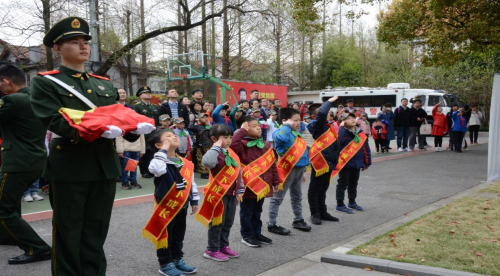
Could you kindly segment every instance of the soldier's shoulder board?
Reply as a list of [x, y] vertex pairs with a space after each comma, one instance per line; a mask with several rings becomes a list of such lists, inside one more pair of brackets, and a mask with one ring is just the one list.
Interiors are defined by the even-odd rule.
[[104, 77], [98, 75], [90, 74], [89, 75], [96, 78], [105, 80], [109, 81], [111, 79]]
[[53, 71], [40, 72], [37, 74], [43, 76], [48, 75], [52, 75], [60, 73], [60, 71], [58, 70], [51, 70]]

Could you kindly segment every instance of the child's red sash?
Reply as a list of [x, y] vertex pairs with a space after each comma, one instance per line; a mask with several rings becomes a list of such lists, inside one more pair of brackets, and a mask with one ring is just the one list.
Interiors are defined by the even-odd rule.
[[275, 156], [271, 146], [266, 153], [246, 166], [241, 163], [242, 169], [242, 177], [245, 185], [245, 189], [250, 189], [257, 197], [257, 201], [265, 197], [270, 191], [270, 187], [260, 176], [271, 168], [275, 161]]
[[322, 151], [324, 150], [334, 143], [337, 139], [337, 132], [332, 125], [326, 124], [329, 126], [329, 130], [324, 133], [314, 142], [309, 151], [309, 156], [311, 164], [316, 172], [316, 177], [317, 177], [326, 173], [330, 170], [329, 166], [324, 157]]
[[[196, 220], [203, 224], [208, 228], [209, 222], [212, 221], [212, 225], [221, 225], [223, 218], [224, 206], [222, 202], [222, 199], [229, 189], [237, 179], [239, 175], [240, 169], [238, 166], [227, 166], [225, 164], [214, 178], [210, 173], [210, 181], [204, 188], [204, 199], [199, 211], [196, 215]], [[240, 159], [232, 150], [228, 148], [229, 156], [233, 158], [240, 165]]]
[[168, 225], [183, 207], [187, 200], [191, 191], [193, 170], [194, 166], [192, 162], [180, 157], [183, 163], [183, 165], [180, 171], [181, 176], [185, 179], [187, 185], [184, 190], [176, 190], [176, 184], [174, 183], [170, 189], [158, 205], [156, 205], [156, 199], [155, 202], [155, 208], [148, 222], [142, 231], [142, 236], [155, 245], [156, 249], [164, 248], [168, 248], [168, 232], [166, 229]]
[[289, 149], [279, 160], [277, 166], [278, 175], [280, 180], [279, 188], [283, 191], [283, 184], [284, 182], [295, 165], [300, 159], [304, 153], [306, 149], [306, 144], [305, 140], [301, 137], [297, 136], [295, 141], [293, 145]]
[[332, 172], [331, 177], [335, 177], [346, 164], [350, 161], [352, 157], [356, 155], [358, 151], [362, 148], [364, 144], [367, 139], [367, 136], [362, 132], [358, 134], [361, 140], [359, 143], [355, 143], [353, 139], [340, 153], [339, 156], [338, 163], [334, 171]]

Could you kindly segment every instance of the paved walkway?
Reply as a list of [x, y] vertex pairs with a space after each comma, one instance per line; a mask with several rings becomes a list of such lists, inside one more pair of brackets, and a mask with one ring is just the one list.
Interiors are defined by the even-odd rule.
[[[203, 258], [202, 254], [206, 245], [206, 229], [192, 217], [188, 217], [188, 230], [185, 241], [185, 257], [188, 263], [199, 267], [199, 275], [254, 275], [268, 271], [267, 275], [291, 275], [309, 267], [316, 267], [321, 252], [326, 246], [337, 243], [391, 220], [472, 187], [485, 180], [487, 157], [487, 144], [472, 147], [463, 154], [449, 152], [433, 153], [432, 148], [424, 154], [412, 153], [396, 160], [375, 162], [371, 168], [362, 174], [360, 181], [358, 203], [366, 208], [366, 212], [358, 212], [352, 215], [333, 213], [335, 188], [333, 184], [327, 194], [330, 212], [340, 217], [340, 222], [314, 226], [310, 234], [292, 230], [292, 235], [287, 237], [273, 235], [264, 230], [263, 233], [273, 239], [274, 244], [257, 249], [249, 248], [240, 243], [239, 223], [234, 224], [230, 240], [232, 248], [241, 254], [241, 258], [225, 263], [217, 263]], [[151, 214], [153, 206], [151, 201], [142, 203], [114, 208], [109, 234], [105, 247], [108, 264], [108, 275], [156, 275], [158, 267], [153, 246], [140, 236], [141, 230]], [[17, 248], [0, 246], [0, 269], [2, 275], [49, 275], [50, 267], [49, 262], [19, 266], [8, 266], [5, 260], [22, 252]], [[30, 222], [34, 229], [50, 244], [52, 227], [50, 219]], [[280, 211], [279, 223], [285, 227], [290, 227], [293, 218], [288, 195]], [[293, 273], [283, 274], [277, 273], [276, 268], [284, 264], [288, 264], [295, 260], [304, 261], [302, 266], [295, 266]], [[306, 195], [308, 184], [303, 185], [304, 202], [304, 217], [309, 217]], [[267, 221], [268, 199], [264, 205], [263, 222]], [[363, 275], [364, 270], [347, 273], [341, 275]], [[321, 271], [333, 271], [330, 266], [322, 266], [325, 270]], [[338, 275], [329, 272], [324, 275]]]

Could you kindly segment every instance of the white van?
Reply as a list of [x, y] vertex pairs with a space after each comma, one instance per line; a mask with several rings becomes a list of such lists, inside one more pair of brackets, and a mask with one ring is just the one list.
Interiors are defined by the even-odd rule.
[[[460, 104], [457, 96], [447, 93], [443, 90], [423, 89], [411, 89], [409, 83], [390, 83], [387, 88], [349, 88], [345, 89], [339, 88], [332, 89], [331, 91], [323, 91], [319, 93], [319, 101], [322, 103], [334, 96], [339, 96], [339, 98], [334, 104], [333, 110], [336, 114], [338, 105], [346, 106], [346, 101], [350, 99], [354, 100], [354, 108], [363, 108], [368, 115], [369, 120], [376, 120], [377, 114], [381, 111], [381, 107], [387, 103], [391, 103], [393, 107], [393, 111], [399, 106], [403, 98], [411, 99], [419, 96], [422, 103], [422, 107], [427, 113], [428, 121], [432, 123], [432, 108], [441, 101], [443, 102], [442, 108], [444, 114], [450, 111], [453, 104]], [[408, 104], [411, 108], [411, 103]]]

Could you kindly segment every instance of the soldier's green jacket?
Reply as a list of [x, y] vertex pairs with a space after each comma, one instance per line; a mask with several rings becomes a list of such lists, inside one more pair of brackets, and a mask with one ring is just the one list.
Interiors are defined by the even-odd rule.
[[[71, 127], [59, 112], [62, 107], [85, 111], [91, 109], [69, 91], [61, 87], [52, 81], [42, 76], [36, 76], [32, 82], [31, 103], [35, 114], [47, 129], [62, 137], [53, 139], [49, 145], [49, 155], [43, 177], [49, 180], [67, 182], [83, 182], [115, 178], [121, 174], [120, 162], [113, 144], [113, 139], [99, 138], [91, 143], [84, 140], [79, 136], [77, 131]], [[58, 71], [47, 72], [52, 76], [71, 86], [87, 98], [97, 106], [105, 106], [115, 104], [118, 98], [118, 93], [110, 81], [92, 76], [84, 72], [76, 71], [61, 65]]]
[[30, 102], [30, 89], [26, 87], [21, 89], [16, 93], [7, 95], [0, 98], [0, 131], [3, 140], [1, 148], [2, 160], [2, 164], [0, 168], [0, 172], [19, 172], [42, 171], [45, 165], [47, 156], [46, 152], [45, 143], [46, 128], [42, 125], [40, 121], [34, 114]]
[[142, 101], [141, 102], [133, 106], [134, 111], [138, 113], [146, 116], [155, 120], [155, 126], [159, 126], [160, 125], [159, 120], [159, 108], [157, 105], [153, 104], [147, 104]]

